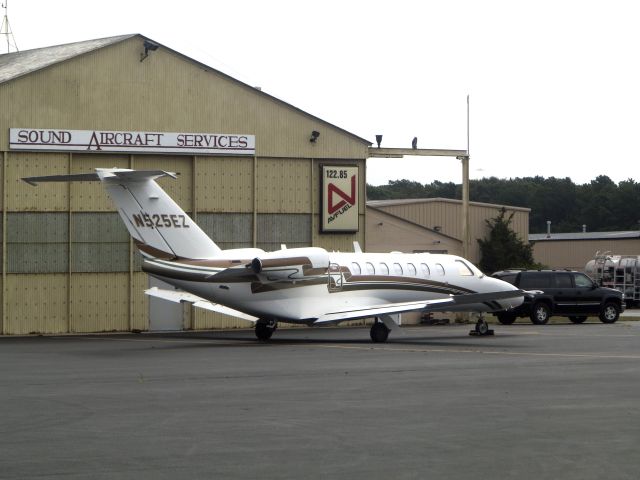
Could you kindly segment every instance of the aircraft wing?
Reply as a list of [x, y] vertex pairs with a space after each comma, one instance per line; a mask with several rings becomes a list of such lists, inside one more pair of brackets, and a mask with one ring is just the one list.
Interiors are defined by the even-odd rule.
[[258, 318], [230, 308], [222, 305], [210, 302], [198, 296], [186, 292], [175, 290], [168, 290], [160, 289], [157, 287], [153, 287], [144, 291], [147, 295], [176, 303], [183, 303], [185, 302], [193, 304], [193, 306], [224, 314], [245, 320], [256, 322]]
[[494, 301], [498, 300], [523, 296], [528, 293], [522, 290], [510, 290], [497, 292], [454, 295], [438, 299], [388, 304], [350, 310], [346, 310], [327, 313], [319, 317], [313, 324], [319, 324], [335, 322], [399, 313], [414, 311], [446, 311], [454, 307]]

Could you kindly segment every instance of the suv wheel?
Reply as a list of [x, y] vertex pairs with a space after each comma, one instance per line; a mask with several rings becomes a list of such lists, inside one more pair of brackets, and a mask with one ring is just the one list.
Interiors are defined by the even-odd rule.
[[514, 313], [510, 312], [498, 312], [496, 315], [499, 322], [504, 325], [510, 325], [514, 323], [516, 319], [516, 315]]
[[532, 322], [537, 325], [543, 325], [547, 323], [550, 317], [550, 307], [545, 303], [539, 302], [534, 304], [531, 311], [530, 318]]
[[609, 324], [616, 322], [618, 320], [620, 312], [620, 307], [616, 303], [612, 302], [606, 302], [601, 310], [599, 317], [602, 322]]
[[580, 324], [586, 321], [587, 320], [587, 316], [569, 316], [570, 321], [575, 324]]

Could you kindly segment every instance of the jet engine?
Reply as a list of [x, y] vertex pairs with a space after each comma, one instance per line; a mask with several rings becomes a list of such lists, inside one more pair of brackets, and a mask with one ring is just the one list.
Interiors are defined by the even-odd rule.
[[275, 281], [297, 280], [312, 276], [325, 274], [329, 266], [329, 253], [324, 249], [316, 247], [306, 247], [304, 248], [297, 248], [268, 252], [258, 257], [255, 257], [247, 267], [251, 269], [255, 274], [262, 276], [268, 280]]

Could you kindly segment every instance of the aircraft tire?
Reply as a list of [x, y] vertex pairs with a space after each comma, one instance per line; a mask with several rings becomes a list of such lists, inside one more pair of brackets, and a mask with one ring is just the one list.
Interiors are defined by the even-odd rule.
[[500, 312], [496, 314], [496, 315], [499, 322], [504, 325], [510, 325], [514, 323], [516, 319], [517, 318], [515, 314], [511, 312]]
[[266, 323], [258, 322], [255, 326], [255, 334], [258, 340], [265, 341], [269, 340], [273, 334], [275, 328]]
[[383, 343], [387, 340], [389, 333], [389, 329], [381, 322], [376, 321], [372, 326], [370, 331], [370, 335], [371, 339], [374, 343]]
[[487, 322], [483, 319], [481, 319], [477, 321], [475, 328], [476, 333], [479, 335], [487, 335], [489, 331], [489, 326]]

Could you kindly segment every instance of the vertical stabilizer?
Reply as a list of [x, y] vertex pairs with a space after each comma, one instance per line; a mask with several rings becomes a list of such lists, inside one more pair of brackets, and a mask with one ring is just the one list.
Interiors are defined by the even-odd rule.
[[154, 180], [166, 175], [175, 178], [175, 174], [162, 171], [140, 171], [112, 168], [114, 169], [96, 169], [96, 174], [63, 175], [40, 177], [33, 177], [22, 179], [33, 185], [42, 182], [67, 181], [101, 181], [115, 205], [127, 229], [142, 253], [146, 256], [165, 258], [180, 258], [203, 259], [216, 257], [222, 251]]

